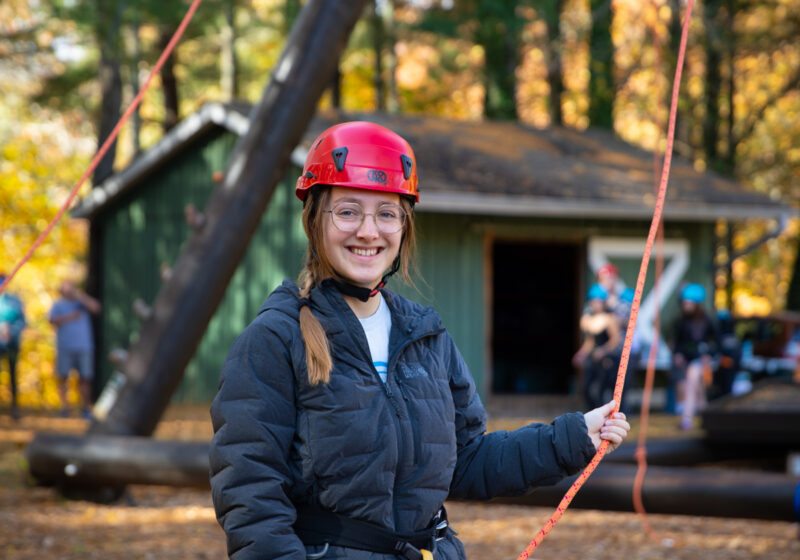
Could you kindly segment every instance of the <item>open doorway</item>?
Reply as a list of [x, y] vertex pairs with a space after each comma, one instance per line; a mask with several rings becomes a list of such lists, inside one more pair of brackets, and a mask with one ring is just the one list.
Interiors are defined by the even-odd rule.
[[557, 242], [507, 241], [498, 240], [493, 243], [492, 272], [493, 276], [492, 345], [492, 393], [498, 394], [568, 394], [573, 391], [574, 372], [571, 363], [571, 357], [577, 349], [580, 267], [581, 246], [577, 244]]

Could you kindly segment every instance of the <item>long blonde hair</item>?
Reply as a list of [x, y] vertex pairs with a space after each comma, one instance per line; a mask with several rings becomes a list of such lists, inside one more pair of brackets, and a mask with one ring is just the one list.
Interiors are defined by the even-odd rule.
[[[323, 249], [324, 225], [322, 212], [327, 206], [330, 199], [330, 188], [322, 185], [312, 189], [304, 205], [302, 219], [308, 242], [303, 268], [298, 279], [299, 289], [301, 298], [308, 298], [311, 291], [325, 279], [337, 276]], [[302, 336], [305, 344], [309, 384], [329, 383], [333, 365], [328, 338], [322, 326], [307, 304], [302, 304], [299, 319]], [[413, 211], [413, 205], [402, 195], [399, 202], [407, 214], [399, 252], [401, 276], [406, 283], [413, 285], [410, 272], [411, 267], [415, 261], [416, 241]]]

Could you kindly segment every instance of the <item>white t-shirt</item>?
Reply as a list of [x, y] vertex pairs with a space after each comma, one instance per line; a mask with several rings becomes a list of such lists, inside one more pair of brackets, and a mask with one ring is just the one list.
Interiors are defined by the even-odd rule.
[[376, 295], [380, 299], [378, 308], [374, 314], [368, 317], [359, 319], [365, 332], [374, 366], [384, 384], [387, 378], [388, 366], [389, 340], [392, 322], [390, 312], [386, 303], [381, 294]]

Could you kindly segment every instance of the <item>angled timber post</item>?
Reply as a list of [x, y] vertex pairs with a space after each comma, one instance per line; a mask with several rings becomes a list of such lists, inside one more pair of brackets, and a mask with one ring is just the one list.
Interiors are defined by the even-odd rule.
[[223, 180], [214, 191], [205, 210], [207, 220], [204, 228], [193, 234], [174, 266], [172, 275], [162, 287], [153, 304], [153, 315], [143, 324], [139, 340], [132, 346], [122, 369], [121, 383], [104, 419], [95, 421], [88, 431], [94, 434], [151, 435], [167, 406], [213, 314], [217, 308], [278, 183], [285, 172], [292, 151], [299, 141], [315, 111], [316, 105], [331, 76], [366, 0], [309, 0], [297, 19], [260, 102], [251, 112], [249, 131], [235, 147]]

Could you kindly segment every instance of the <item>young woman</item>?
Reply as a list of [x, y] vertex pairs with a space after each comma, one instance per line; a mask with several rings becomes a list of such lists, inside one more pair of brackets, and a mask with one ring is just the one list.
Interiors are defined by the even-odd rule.
[[704, 310], [705, 289], [701, 284], [691, 283], [683, 287], [680, 296], [681, 314], [675, 326], [673, 340], [673, 367], [671, 373], [671, 379], [675, 387], [677, 401], [676, 412], [681, 415], [680, 427], [685, 430], [693, 428], [694, 414], [706, 406], [706, 387], [704, 377], [710, 378], [713, 367], [713, 356], [718, 350], [718, 336], [714, 323]]
[[583, 368], [584, 381], [583, 385], [586, 404], [591, 408], [601, 406], [613, 393], [618, 364], [620, 337], [618, 318], [607, 308], [608, 292], [604, 286], [597, 283], [591, 286], [587, 294], [587, 303], [588, 311], [581, 316], [580, 325], [583, 336], [583, 343], [573, 358], [573, 365]]
[[448, 525], [443, 503], [448, 497], [481, 499], [523, 493], [533, 486], [552, 483], [585, 467], [604, 438], [616, 449], [630, 428], [623, 414], [613, 414], [614, 402], [586, 413], [565, 414], [549, 425], [534, 424], [512, 432], [486, 432], [486, 416], [467, 367], [436, 313], [383, 288], [389, 275], [398, 271], [408, 280], [414, 247], [413, 206], [419, 200], [415, 156], [406, 141], [387, 129], [367, 122], [350, 122], [329, 128], [313, 143], [295, 193], [304, 202], [303, 221], [309, 244], [299, 286], [287, 280], [270, 295], [256, 319], [238, 338], [223, 367], [218, 395], [210, 408], [215, 432], [210, 455], [212, 492], [218, 519], [226, 533], [230, 558], [287, 559], [343, 558], [354, 559], [434, 558], [447, 560], [464, 558], [464, 549]]

